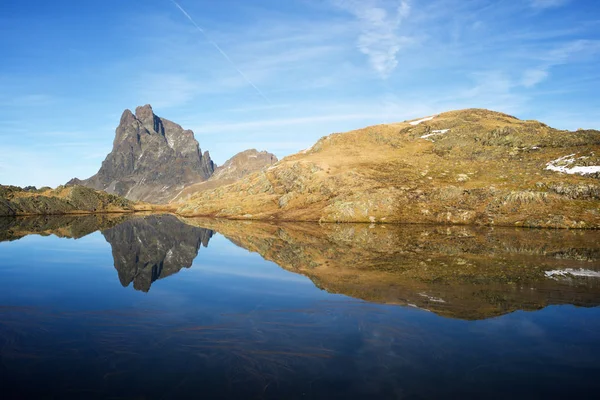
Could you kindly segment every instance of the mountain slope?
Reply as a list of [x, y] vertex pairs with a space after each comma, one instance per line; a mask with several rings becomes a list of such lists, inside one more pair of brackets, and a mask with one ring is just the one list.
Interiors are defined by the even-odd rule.
[[39, 215], [51, 215], [74, 214], [120, 212], [131, 212], [144, 207], [126, 199], [107, 193], [80, 186], [60, 186], [55, 189], [26, 190], [12, 186], [0, 186], [0, 216]]
[[183, 129], [180, 125], [155, 115], [150, 105], [135, 108], [135, 116], [129, 109], [123, 112], [115, 137], [112, 151], [107, 156], [97, 174], [85, 180], [74, 179], [68, 184], [78, 184], [122, 196], [132, 200], [141, 200], [153, 203], [164, 203], [188, 185], [207, 180], [213, 173], [215, 167], [208, 152], [202, 153], [192, 131]]
[[249, 149], [235, 155], [222, 165], [215, 169], [214, 173], [207, 181], [192, 185], [182, 190], [171, 202], [183, 201], [196, 193], [212, 189], [230, 184], [252, 173], [267, 168], [278, 161], [277, 157], [273, 154], [265, 151], [258, 151], [255, 149]]
[[469, 109], [449, 112], [413, 121], [373, 126], [358, 130], [324, 137], [309, 149], [286, 158], [266, 170], [254, 173], [233, 184], [196, 194], [178, 207], [179, 214], [259, 219], [379, 222], [474, 224], [548, 227], [600, 228], [600, 157], [600, 131], [582, 130], [575, 132], [557, 130], [537, 121], [523, 121], [509, 115], [481, 109]]

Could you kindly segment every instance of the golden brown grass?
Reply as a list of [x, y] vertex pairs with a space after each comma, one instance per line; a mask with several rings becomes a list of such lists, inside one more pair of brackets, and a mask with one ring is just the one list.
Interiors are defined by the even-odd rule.
[[[197, 194], [176, 205], [181, 215], [199, 215], [246, 219], [302, 220], [336, 222], [388, 222], [517, 225], [545, 227], [600, 228], [600, 208], [598, 198], [579, 199], [547, 192], [555, 185], [598, 185], [598, 180], [587, 176], [567, 175], [545, 170], [547, 162], [575, 152], [582, 154], [600, 151], [600, 131], [575, 132], [558, 131], [536, 121], [522, 121], [504, 114], [483, 110], [462, 110], [441, 114], [429, 121], [413, 126], [407, 122], [374, 126], [345, 133], [337, 133], [321, 139], [310, 150], [287, 157], [266, 171], [253, 174], [233, 184]], [[420, 137], [443, 129], [450, 129], [446, 133], [430, 136], [428, 140]]]

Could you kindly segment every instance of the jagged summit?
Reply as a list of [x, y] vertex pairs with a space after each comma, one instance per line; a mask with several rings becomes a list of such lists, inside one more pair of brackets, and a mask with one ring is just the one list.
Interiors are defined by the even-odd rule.
[[129, 110], [125, 110], [116, 129], [112, 150], [107, 156], [97, 174], [85, 180], [73, 179], [69, 184], [79, 184], [123, 196], [129, 199], [158, 203], [164, 202], [186, 186], [207, 180], [214, 172], [215, 166], [208, 152], [202, 153], [192, 131], [184, 129], [179, 125], [169, 120], [161, 118], [154, 113], [150, 104], [135, 108], [135, 115]]

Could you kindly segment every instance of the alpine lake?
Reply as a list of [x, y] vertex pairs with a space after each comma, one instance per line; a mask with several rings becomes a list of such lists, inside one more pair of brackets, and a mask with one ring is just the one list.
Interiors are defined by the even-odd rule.
[[0, 398], [5, 399], [409, 399], [465, 398], [505, 399], [599, 398], [600, 388], [600, 231], [572, 230], [544, 230], [456, 226], [279, 223], [180, 218], [173, 215], [104, 215], [0, 218]]

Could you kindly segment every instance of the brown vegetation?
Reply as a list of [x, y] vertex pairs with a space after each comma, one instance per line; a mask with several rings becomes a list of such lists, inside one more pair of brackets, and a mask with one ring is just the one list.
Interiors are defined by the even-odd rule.
[[189, 216], [211, 216], [240, 219], [341, 222], [373, 222], [467, 224], [565, 228], [600, 228], [599, 184], [597, 175], [571, 175], [545, 169], [548, 163], [571, 153], [592, 160], [600, 151], [600, 132], [591, 130], [572, 132], [556, 130], [536, 121], [523, 121], [501, 113], [477, 109], [444, 113], [416, 125], [409, 122], [373, 126], [351, 132], [334, 134], [321, 139], [309, 150], [287, 157], [266, 170], [254, 173], [230, 185], [201, 192], [177, 205], [179, 214]]

